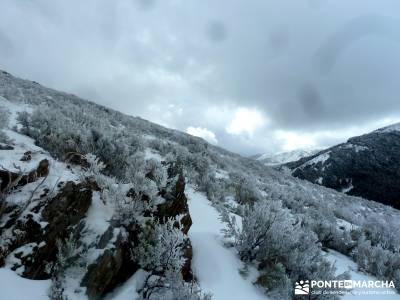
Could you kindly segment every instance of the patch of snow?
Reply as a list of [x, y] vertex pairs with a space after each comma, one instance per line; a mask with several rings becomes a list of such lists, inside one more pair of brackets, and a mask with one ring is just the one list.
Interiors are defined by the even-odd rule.
[[145, 156], [145, 159], [148, 160], [153, 159], [159, 162], [160, 162], [164, 159], [162, 157], [158, 152], [157, 154], [154, 150], [147, 148], [146, 148], [144, 152]]
[[114, 214], [114, 206], [109, 204], [105, 204], [100, 197], [100, 192], [94, 192], [92, 198], [92, 203], [88, 211], [82, 236], [82, 241], [87, 245], [88, 249], [86, 256], [86, 262], [89, 264], [93, 263], [99, 256], [103, 254], [105, 250], [109, 248], [114, 247], [113, 243], [116, 241], [117, 237], [121, 232], [121, 228], [114, 228], [112, 232], [112, 236], [105, 248], [100, 249], [96, 247], [93, 247], [93, 245], [97, 244], [99, 240], [108, 229], [110, 224], [109, 224]]
[[139, 295], [137, 291], [140, 285], [144, 280], [146, 274], [147, 273], [142, 270], [138, 270], [133, 276], [120, 286], [118, 287], [112, 292], [106, 296], [104, 300], [134, 300], [139, 299]]
[[75, 266], [67, 269], [65, 278], [63, 284], [64, 292], [63, 290], [63, 295], [64, 299], [81, 300], [88, 300], [88, 298], [86, 294], [86, 287], [81, 287], [81, 283], [82, 277], [85, 271], [85, 269], [81, 267], [77, 266]]
[[223, 300], [227, 299], [234, 300], [240, 300], [244, 299], [249, 300], [265, 300], [266, 296], [252, 284], [253, 276], [245, 278], [240, 275], [239, 270], [245, 266], [236, 255], [233, 249], [229, 249], [224, 246], [221, 230], [226, 227], [221, 221], [218, 213], [210, 204], [206, 196], [201, 193], [195, 191], [192, 187], [188, 186], [186, 193], [189, 200], [189, 208], [193, 223], [189, 233], [193, 248], [193, 254], [192, 267], [202, 289], [206, 292], [212, 293], [214, 300]]
[[218, 179], [229, 179], [229, 173], [227, 171], [223, 170], [217, 170], [215, 173], [215, 178]]
[[[22, 275], [25, 271], [25, 267], [22, 263], [21, 258], [23, 258], [33, 253], [35, 247], [39, 247], [37, 243], [33, 242], [34, 243], [29, 243], [22, 246], [16, 249], [10, 253], [7, 257], [5, 261], [5, 266], [10, 269], [16, 266], [21, 265], [15, 271], [17, 274]], [[1, 296], [1, 291], [0, 294]]]
[[[5, 130], [5, 132], [9, 138], [13, 140], [13, 150], [4, 150], [0, 151], [0, 168], [8, 170], [13, 172], [26, 174], [37, 168], [41, 160], [46, 159], [49, 161], [49, 173], [47, 177], [40, 178], [36, 181], [25, 185], [18, 193], [12, 194], [7, 198], [9, 203], [17, 204], [21, 202], [21, 199], [27, 199], [31, 198], [33, 192], [40, 183], [41, 185], [41, 189], [37, 190], [34, 196], [36, 197], [41, 194], [44, 188], [48, 188], [51, 193], [57, 191], [57, 184], [61, 181], [78, 181], [78, 176], [73, 169], [69, 169], [65, 163], [53, 159], [48, 152], [39, 147], [34, 144], [34, 140], [26, 136], [11, 130]], [[26, 151], [30, 151], [32, 158], [28, 161], [19, 161]]]
[[281, 152], [274, 154], [264, 154], [256, 158], [257, 160], [262, 161], [265, 165], [270, 166], [274, 166], [287, 163], [290, 162], [296, 161], [304, 157], [310, 156], [317, 153], [317, 152], [321, 150], [322, 149], [312, 149], [308, 150], [302, 149], [297, 149], [299, 150], [295, 150], [286, 152]]
[[361, 151], [364, 151], [369, 149], [368, 147], [360, 145], [350, 144], [352, 143], [347, 143], [340, 147], [343, 148], [348, 149], [352, 149], [357, 153]]
[[109, 220], [112, 218], [114, 211], [110, 206], [104, 204], [100, 197], [99, 192], [93, 192], [92, 203], [88, 211], [86, 221], [86, 230], [92, 230], [97, 232], [100, 234], [104, 233], [108, 229], [109, 225]]
[[349, 185], [341, 190], [341, 192], [346, 193], [350, 192], [354, 187], [352, 184], [352, 180], [350, 179]]
[[337, 224], [339, 228], [341, 227], [348, 231], [352, 231], [351, 230], [359, 228], [359, 225], [353, 224], [343, 219], [338, 218], [336, 221], [337, 221]]
[[400, 123], [397, 123], [392, 125], [376, 130], [378, 132], [385, 132], [400, 131]]
[[[379, 279], [371, 275], [366, 274], [359, 272], [356, 263], [349, 258], [333, 250], [330, 250], [326, 257], [327, 260], [335, 264], [337, 274], [340, 274], [348, 270], [352, 281], [353, 280], [368, 281], [370, 280], [375, 281]], [[399, 300], [400, 296], [394, 289], [386, 288], [377, 289], [377, 288], [372, 289], [364, 288], [357, 288], [352, 290], [349, 294], [344, 295], [341, 299], [346, 300], [382, 299], [389, 300]], [[381, 295], [370, 295], [362, 294], [369, 291], [376, 291], [380, 292], [389, 291], [389, 294]]]
[[11, 270], [4, 268], [0, 268], [0, 298], [6, 300], [49, 300], [48, 294], [51, 284], [51, 280], [31, 280], [20, 277], [16, 273]]
[[324, 163], [329, 159], [330, 155], [330, 151], [323, 153], [317, 156], [303, 164], [303, 166], [312, 165], [314, 165], [320, 163]]
[[13, 128], [13, 127], [18, 125], [17, 119], [18, 113], [25, 111], [30, 112], [32, 111], [32, 109], [29, 105], [20, 103], [16, 103], [8, 101], [7, 99], [1, 96], [0, 97], [0, 109], [4, 109], [10, 113], [9, 120], [9, 125], [8, 123], [9, 128]]

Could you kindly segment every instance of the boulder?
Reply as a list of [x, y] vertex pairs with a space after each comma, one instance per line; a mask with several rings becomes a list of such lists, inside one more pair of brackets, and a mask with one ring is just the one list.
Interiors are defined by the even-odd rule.
[[[95, 262], [88, 266], [87, 271], [82, 280], [81, 286], [86, 287], [86, 293], [89, 299], [102, 299], [104, 295], [113, 290], [118, 285], [126, 281], [130, 277], [139, 269], [139, 265], [132, 259], [131, 250], [131, 241], [137, 239], [137, 234], [136, 227], [132, 227], [126, 238], [123, 234], [119, 234], [113, 246], [104, 250], [103, 254], [100, 255]], [[100, 239], [99, 246], [106, 246], [113, 236], [111, 233], [112, 225]]]
[[20, 160], [21, 161], [30, 161], [32, 159], [32, 155], [31, 151], [28, 151], [24, 153]]

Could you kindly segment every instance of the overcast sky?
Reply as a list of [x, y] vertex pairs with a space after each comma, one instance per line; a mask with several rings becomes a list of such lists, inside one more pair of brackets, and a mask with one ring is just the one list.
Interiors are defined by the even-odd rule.
[[37, 81], [47, 86], [73, 93], [109, 107], [202, 137], [217, 145], [245, 155], [333, 145], [348, 138], [400, 120], [400, 1], [396, 0], [205, 0], [78, 0], [61, 1], [47, 0], [1, 0], [0, 5], [0, 67], [17, 76]]

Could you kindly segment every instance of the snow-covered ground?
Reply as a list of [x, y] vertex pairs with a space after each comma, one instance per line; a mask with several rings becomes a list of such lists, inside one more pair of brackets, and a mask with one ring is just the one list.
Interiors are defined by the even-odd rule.
[[189, 233], [193, 248], [193, 256], [192, 267], [202, 289], [207, 292], [212, 293], [214, 300], [243, 300], [241, 299], [252, 300], [266, 299], [268, 298], [251, 283], [255, 276], [251, 276], [252, 271], [247, 278], [241, 277], [239, 270], [243, 268], [243, 264], [235, 254], [233, 250], [225, 247], [222, 241], [223, 237], [220, 230], [224, 228], [224, 224], [220, 221], [218, 212], [211, 206], [209, 201], [202, 193], [198, 193], [188, 186], [186, 194], [188, 199], [189, 208], [193, 223]]
[[[330, 250], [326, 257], [330, 262], [334, 263], [337, 269], [337, 274], [349, 271], [352, 280], [369, 281], [374, 281], [378, 280], [376, 277], [366, 274], [357, 271], [357, 267], [356, 263], [349, 258], [335, 251]], [[351, 294], [344, 295], [341, 299], [346, 300], [362, 300], [366, 299], [377, 300], [400, 300], [400, 295], [393, 289], [381, 288], [383, 289], [374, 289], [356, 288], [351, 291]], [[376, 291], [383, 292], [388, 290], [394, 294], [366, 295], [365, 292], [372, 291]]]
[[50, 288], [51, 282], [50, 280], [33, 280], [25, 279], [21, 277], [11, 270], [3, 268], [0, 268], [0, 290], [1, 292], [0, 299], [9, 300], [47, 300], [50, 298], [47, 296]]
[[281, 152], [273, 154], [269, 154], [269, 153], [261, 155], [255, 159], [259, 161], [261, 161], [266, 165], [272, 166], [284, 164], [290, 162], [296, 161], [304, 157], [310, 156], [317, 153], [318, 152], [323, 149], [300, 149], [296, 150], [284, 152]]

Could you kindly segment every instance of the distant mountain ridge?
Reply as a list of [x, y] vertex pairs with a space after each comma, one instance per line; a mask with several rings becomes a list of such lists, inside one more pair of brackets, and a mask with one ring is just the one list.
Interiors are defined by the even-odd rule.
[[290, 162], [285, 165], [291, 169], [294, 176], [331, 188], [338, 190], [350, 195], [359, 196], [395, 207], [400, 209], [400, 122], [374, 131], [367, 134], [351, 138], [347, 142], [319, 152], [317, 154], [302, 158], [294, 162]]
[[271, 166], [275, 166], [291, 162], [296, 161], [304, 157], [308, 157], [315, 154], [320, 151], [322, 150], [320, 149], [298, 149], [296, 150], [288, 151], [271, 154], [268, 153], [256, 155], [251, 158], [258, 160], [259, 161], [260, 161], [266, 165]]

